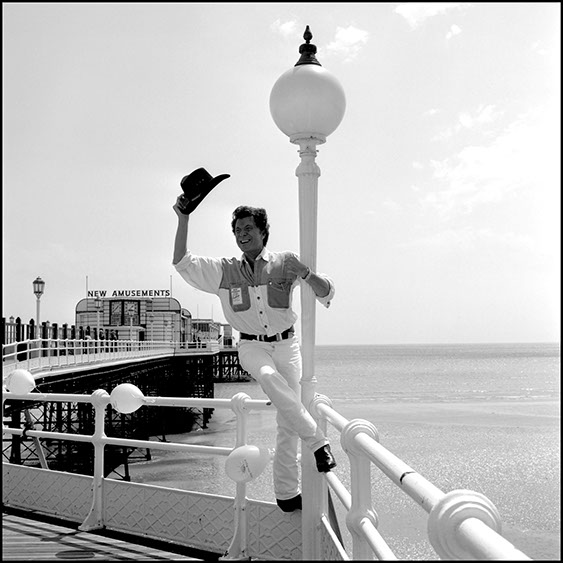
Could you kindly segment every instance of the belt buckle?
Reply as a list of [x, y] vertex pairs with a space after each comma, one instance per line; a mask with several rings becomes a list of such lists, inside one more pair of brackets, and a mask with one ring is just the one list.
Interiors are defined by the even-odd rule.
[[282, 339], [283, 341], [283, 337], [282, 333], [277, 333], [275, 336], [277, 342], [281, 341]]

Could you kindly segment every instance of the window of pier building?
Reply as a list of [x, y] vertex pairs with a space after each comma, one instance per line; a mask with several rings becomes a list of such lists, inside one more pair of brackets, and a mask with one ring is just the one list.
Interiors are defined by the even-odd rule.
[[211, 319], [193, 319], [192, 322], [194, 338], [194, 341], [217, 340], [221, 337], [221, 324]]

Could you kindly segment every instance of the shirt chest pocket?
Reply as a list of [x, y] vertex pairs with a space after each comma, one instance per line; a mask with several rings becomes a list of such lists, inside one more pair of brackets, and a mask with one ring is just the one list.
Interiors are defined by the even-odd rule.
[[270, 278], [267, 283], [268, 305], [273, 308], [282, 308], [287, 309], [290, 305], [290, 296], [293, 282], [284, 278]]
[[235, 312], [240, 312], [248, 310], [250, 307], [250, 298], [248, 284], [232, 283], [229, 288], [229, 300], [231, 308]]

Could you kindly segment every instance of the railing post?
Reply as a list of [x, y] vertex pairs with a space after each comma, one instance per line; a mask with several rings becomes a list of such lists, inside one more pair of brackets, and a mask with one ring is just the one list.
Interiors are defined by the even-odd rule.
[[[41, 353], [41, 357], [48, 356], [48, 347], [46, 351], [44, 346], [48, 345], [48, 340], [46, 340], [48, 337], [48, 328], [46, 323], [44, 320], [39, 327], [38, 325], [39, 333], [39, 337], [41, 340], [41, 348], [40, 346]], [[42, 365], [42, 360], [40, 360], [40, 368]]]
[[58, 357], [59, 355], [58, 346], [59, 332], [59, 328], [57, 323], [53, 323], [51, 327], [52, 332], [51, 339], [52, 337], [51, 347], [52, 349], [50, 355]]
[[22, 322], [20, 317], [17, 317], [15, 323], [15, 328], [16, 326], [15, 333], [16, 334], [15, 338], [18, 342], [23, 340], [23, 331]]
[[[313, 471], [310, 477], [309, 485], [310, 489], [307, 494], [313, 508], [309, 516], [315, 519], [307, 528], [314, 530], [315, 536], [314, 540], [315, 544], [311, 550], [315, 553], [322, 554], [321, 535], [321, 519], [323, 515], [328, 515], [328, 486], [325, 479], [317, 471]], [[321, 416], [317, 409], [319, 404], [325, 404], [332, 409], [332, 401], [327, 397], [316, 392], [308, 408], [324, 435], [327, 436], [328, 425], [326, 419]]]
[[105, 439], [106, 437], [104, 428], [105, 422], [105, 412], [110, 400], [110, 396], [105, 390], [99, 389], [92, 393], [91, 402], [95, 410], [95, 430], [92, 437], [92, 441], [94, 448], [94, 474], [92, 484], [92, 489], [93, 499], [90, 511], [83, 523], [79, 526], [79, 530], [86, 531], [102, 528], [104, 525], [104, 499], [103, 495], [104, 473], [104, 457]]
[[[11, 445], [10, 452], [10, 463], [21, 465], [21, 447], [22, 437], [19, 435], [12, 435]], [[21, 415], [22, 411], [19, 407], [13, 406], [11, 414], [11, 427], [17, 428], [21, 426]], [[6, 395], [3, 392], [3, 400], [2, 404], [4, 405]], [[4, 408], [2, 412], [4, 413]]]
[[[47, 461], [39, 438], [35, 437], [31, 437], [34, 444], [38, 458], [40, 462], [40, 466], [44, 469], [49, 469]], [[26, 422], [26, 427], [33, 429], [33, 422], [31, 414], [28, 409], [24, 409], [24, 414]]]
[[[232, 541], [227, 551], [221, 560], [239, 560], [250, 559], [247, 555], [248, 517], [247, 511], [246, 482], [236, 482], [236, 495], [234, 501], [234, 520], [235, 528]], [[236, 448], [246, 444], [247, 430], [247, 421], [248, 411], [245, 406], [245, 401], [250, 399], [249, 395], [242, 393], [238, 393], [231, 398], [231, 407], [237, 418], [236, 433]]]
[[379, 441], [379, 434], [374, 425], [365, 420], [355, 419], [346, 424], [341, 434], [341, 443], [350, 460], [350, 476], [352, 504], [346, 518], [346, 523], [352, 535], [353, 549], [353, 560], [374, 560], [374, 554], [362, 533], [362, 522], [367, 518], [376, 529], [378, 525], [377, 513], [372, 509], [371, 488], [371, 466], [370, 461], [355, 442], [355, 438], [358, 433], [366, 434], [376, 441]]
[[28, 340], [32, 340], [36, 338], [36, 326], [35, 321], [34, 319], [30, 319], [28, 326], [29, 330], [28, 335]]
[[[16, 340], [18, 343], [24, 341], [24, 326], [21, 321], [21, 317], [16, 317]], [[16, 357], [18, 362], [24, 361], [27, 357], [27, 355], [21, 351], [25, 350], [26, 346], [25, 344], [17, 344], [16, 346], [19, 353], [18, 353]]]

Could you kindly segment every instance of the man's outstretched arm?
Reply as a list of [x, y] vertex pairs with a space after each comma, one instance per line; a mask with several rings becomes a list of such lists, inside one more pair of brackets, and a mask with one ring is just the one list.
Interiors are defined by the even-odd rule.
[[189, 215], [182, 213], [181, 209], [184, 203], [184, 196], [182, 195], [178, 197], [178, 198], [173, 208], [177, 215], [178, 219], [178, 224], [176, 232], [174, 244], [173, 263], [174, 265], [180, 262], [180, 261], [185, 255], [187, 251], [187, 241], [188, 231]]

